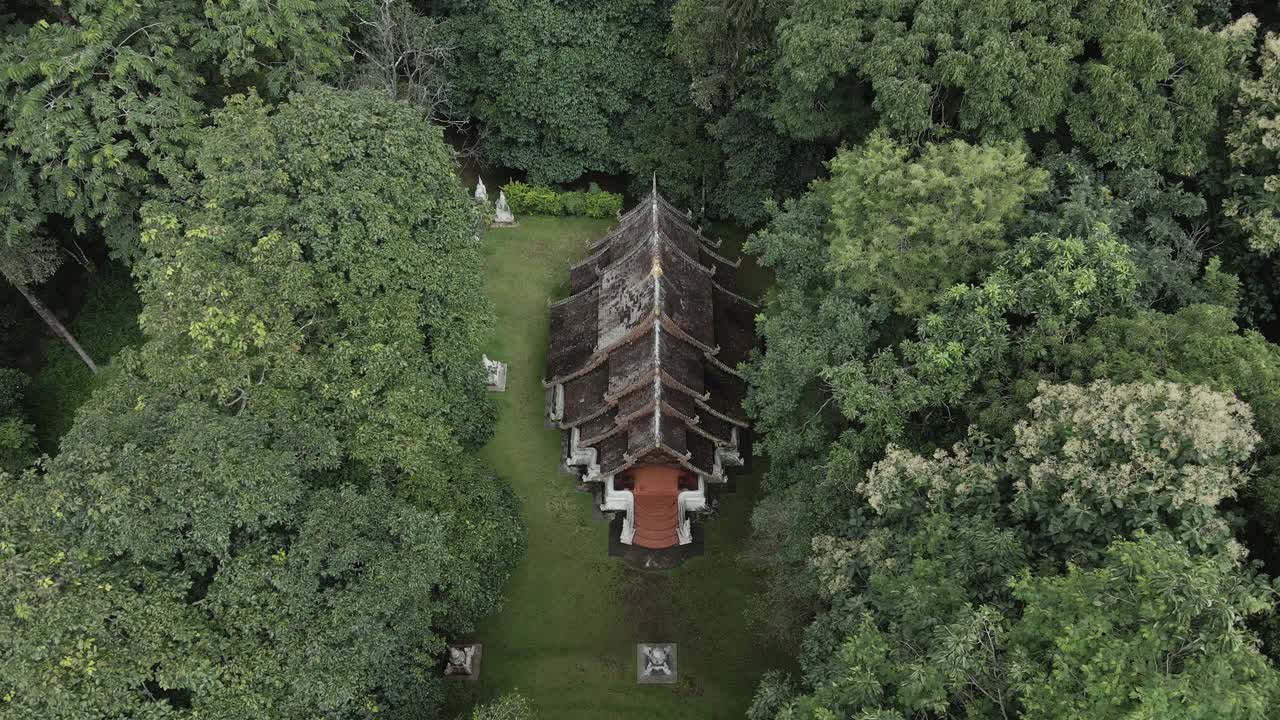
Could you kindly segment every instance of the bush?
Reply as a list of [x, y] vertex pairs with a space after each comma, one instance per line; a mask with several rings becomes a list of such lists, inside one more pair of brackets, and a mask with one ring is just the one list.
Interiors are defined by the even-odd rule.
[[512, 182], [502, 187], [512, 212], [516, 214], [585, 216], [595, 218], [612, 218], [621, 210], [623, 203], [622, 195], [603, 191], [593, 184], [588, 192], [576, 191], [560, 192], [551, 187]]
[[520, 214], [555, 215], [562, 215], [563, 211], [559, 194], [552, 188], [544, 186], [536, 186], [518, 182], [514, 182], [502, 187], [507, 196], [509, 205], [513, 213]]
[[585, 214], [587, 199], [588, 195], [586, 193], [577, 191], [564, 192], [560, 197], [561, 204], [564, 214], [574, 216], [580, 216]]
[[594, 218], [607, 218], [616, 216], [622, 209], [622, 198], [620, 194], [599, 191], [586, 194], [585, 215]]
[[537, 719], [537, 713], [530, 701], [526, 698], [517, 693], [510, 693], [489, 704], [476, 707], [472, 712], [471, 720], [533, 720]]

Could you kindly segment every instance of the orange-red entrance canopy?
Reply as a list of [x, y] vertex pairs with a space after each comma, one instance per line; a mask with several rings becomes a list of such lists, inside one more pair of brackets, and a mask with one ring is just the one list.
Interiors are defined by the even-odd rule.
[[679, 483], [682, 473], [679, 468], [661, 465], [645, 465], [634, 468], [628, 473], [634, 482], [634, 522], [635, 532], [633, 544], [654, 549], [666, 548], [678, 544], [678, 515], [677, 500], [680, 490]]

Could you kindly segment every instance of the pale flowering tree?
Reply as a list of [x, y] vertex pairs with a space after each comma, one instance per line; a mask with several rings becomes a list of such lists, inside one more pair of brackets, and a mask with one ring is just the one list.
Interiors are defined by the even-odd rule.
[[1257, 57], [1257, 76], [1242, 82], [1233, 118], [1233, 128], [1227, 137], [1236, 174], [1231, 178], [1234, 192], [1223, 208], [1228, 216], [1234, 218], [1246, 235], [1251, 248], [1264, 254], [1274, 254], [1280, 247], [1280, 156], [1280, 34], [1268, 33]]
[[1019, 517], [1035, 525], [1037, 541], [1066, 558], [1095, 557], [1114, 537], [1127, 535], [1140, 528], [1169, 528], [1185, 542], [1200, 549], [1229, 542], [1230, 532], [1215, 510], [1223, 500], [1233, 497], [1248, 477], [1244, 466], [1262, 439], [1253, 428], [1253, 410], [1234, 396], [1201, 386], [1164, 382], [1117, 384], [1099, 380], [1087, 386], [1041, 384], [1039, 396], [1030, 403], [1031, 418], [1017, 424], [1015, 446], [1007, 465], [1015, 495], [1013, 506]]
[[1244, 618], [1268, 611], [1272, 596], [1266, 582], [1245, 567], [1218, 508], [1245, 481], [1247, 463], [1259, 442], [1250, 408], [1232, 395], [1189, 384], [1096, 382], [1087, 386], [1043, 384], [1011, 442], [1001, 444], [972, 433], [968, 441], [927, 455], [892, 446], [855, 487], [861, 500], [840, 532], [814, 538], [809, 566], [827, 608], [806, 631], [801, 660], [805, 683], [799, 688], [778, 674], [765, 679], [748, 716], [753, 720], [937, 717], [1027, 718], [1216, 717], [1262, 720], [1280, 696], [1280, 677], [1261, 654]]

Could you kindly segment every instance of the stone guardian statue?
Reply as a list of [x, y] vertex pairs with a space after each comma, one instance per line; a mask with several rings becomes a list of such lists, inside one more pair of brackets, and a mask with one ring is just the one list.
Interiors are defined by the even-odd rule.
[[499, 198], [495, 208], [494, 225], [503, 226], [510, 226], [516, 224], [514, 216], [508, 205], [505, 192], [500, 190]]
[[474, 671], [472, 664], [474, 657], [475, 649], [471, 646], [450, 646], [448, 649], [448, 656], [445, 671], [445, 675], [472, 675]]

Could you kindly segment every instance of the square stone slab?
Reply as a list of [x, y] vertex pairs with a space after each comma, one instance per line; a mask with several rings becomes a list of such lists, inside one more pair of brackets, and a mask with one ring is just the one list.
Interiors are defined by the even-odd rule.
[[[636, 645], [637, 659], [637, 684], [673, 684], [677, 682], [678, 675], [677, 658], [677, 645], [673, 643], [640, 643]], [[665, 653], [665, 663], [656, 663]]]

